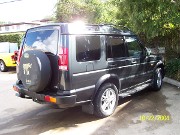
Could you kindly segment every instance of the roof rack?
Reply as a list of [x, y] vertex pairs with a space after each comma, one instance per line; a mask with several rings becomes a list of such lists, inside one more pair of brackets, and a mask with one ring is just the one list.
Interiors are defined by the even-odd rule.
[[108, 26], [113, 26], [118, 27], [122, 27], [129, 31], [131, 31], [129, 28], [123, 25], [119, 25], [111, 24], [103, 24], [101, 25]]

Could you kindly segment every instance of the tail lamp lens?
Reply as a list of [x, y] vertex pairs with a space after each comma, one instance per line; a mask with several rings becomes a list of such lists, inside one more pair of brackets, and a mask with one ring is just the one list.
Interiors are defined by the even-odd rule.
[[68, 49], [66, 48], [60, 48], [59, 57], [58, 63], [60, 71], [61, 70], [68, 70]]

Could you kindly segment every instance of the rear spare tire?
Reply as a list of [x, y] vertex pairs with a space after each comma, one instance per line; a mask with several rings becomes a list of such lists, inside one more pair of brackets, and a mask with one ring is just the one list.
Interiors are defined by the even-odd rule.
[[29, 90], [29, 91], [38, 92], [42, 91], [46, 88], [49, 83], [51, 79], [51, 66], [49, 58], [47, 56], [44, 52], [37, 50], [32, 50], [24, 52], [21, 58], [19, 66], [19, 70], [18, 79], [21, 80], [25, 88]]

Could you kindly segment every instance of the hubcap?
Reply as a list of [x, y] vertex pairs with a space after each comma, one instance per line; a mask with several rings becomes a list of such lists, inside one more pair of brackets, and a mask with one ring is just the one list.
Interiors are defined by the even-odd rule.
[[106, 89], [102, 95], [101, 100], [101, 107], [102, 111], [106, 113], [108, 115], [109, 115], [113, 112], [116, 102], [117, 98], [116, 100], [116, 95], [114, 90], [111, 88], [107, 88], [109, 89]]
[[158, 71], [157, 76], [157, 86], [160, 87], [161, 87], [162, 81], [162, 77], [160, 71]]
[[4, 65], [1, 61], [0, 63], [0, 69], [3, 70], [4, 70]]

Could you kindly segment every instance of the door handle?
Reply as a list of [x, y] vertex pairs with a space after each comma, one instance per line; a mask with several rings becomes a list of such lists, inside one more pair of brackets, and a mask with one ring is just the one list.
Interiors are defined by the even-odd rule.
[[113, 67], [117, 66], [117, 64], [110, 64], [109, 67]]

